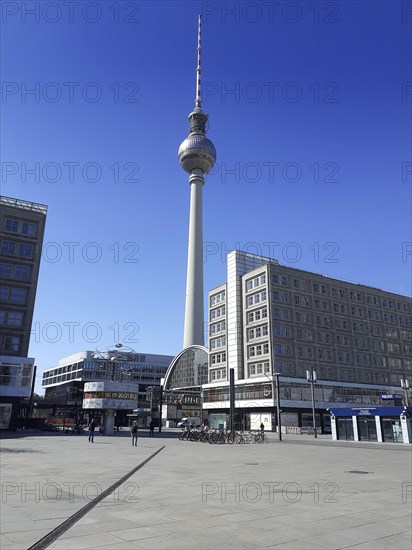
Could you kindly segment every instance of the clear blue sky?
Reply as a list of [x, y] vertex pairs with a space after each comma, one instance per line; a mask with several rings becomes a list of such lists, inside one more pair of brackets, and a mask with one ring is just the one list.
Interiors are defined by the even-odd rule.
[[[395, 1], [289, 2], [108, 2], [59, 3], [26, 1], [26, 8], [39, 6], [36, 14], [25, 13], [21, 2], [2, 2], [2, 194], [46, 204], [49, 208], [30, 350], [39, 368], [38, 391], [42, 371], [55, 365], [60, 357], [87, 349], [104, 349], [118, 340], [142, 352], [176, 354], [182, 346], [189, 200], [188, 178], [177, 162], [177, 148], [187, 134], [187, 116], [194, 106], [197, 14], [203, 12], [203, 107], [210, 117], [208, 135], [216, 145], [218, 161], [204, 188], [205, 291], [225, 281], [225, 252], [237, 248], [272, 256], [287, 265], [404, 294], [410, 294], [411, 246], [411, 123], [412, 85], [410, 48], [412, 15], [407, 13], [408, 3]], [[38, 170], [40, 175], [25, 173], [25, 168]]]

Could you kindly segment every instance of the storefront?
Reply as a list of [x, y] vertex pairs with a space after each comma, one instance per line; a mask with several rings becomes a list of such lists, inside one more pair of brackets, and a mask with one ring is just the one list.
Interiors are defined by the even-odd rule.
[[331, 416], [332, 438], [338, 440], [369, 441], [399, 443], [412, 443], [412, 407], [396, 406], [392, 407], [365, 407], [343, 408], [335, 408], [329, 409]]

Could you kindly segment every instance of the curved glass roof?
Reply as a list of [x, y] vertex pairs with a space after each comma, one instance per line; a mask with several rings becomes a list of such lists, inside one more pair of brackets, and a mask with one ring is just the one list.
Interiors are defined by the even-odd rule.
[[198, 387], [208, 382], [208, 351], [202, 346], [192, 346], [187, 348], [177, 355], [170, 365], [166, 374], [164, 386], [165, 389], [189, 388]]

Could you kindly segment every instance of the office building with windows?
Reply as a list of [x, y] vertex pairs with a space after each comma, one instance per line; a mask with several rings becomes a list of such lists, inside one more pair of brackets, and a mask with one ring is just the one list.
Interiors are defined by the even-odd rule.
[[382, 394], [395, 394], [400, 392], [401, 379], [412, 379], [412, 333], [411, 298], [364, 285], [351, 283], [279, 264], [276, 260], [233, 250], [227, 257], [227, 282], [209, 292], [209, 382], [203, 386], [205, 411], [214, 425], [224, 422], [229, 411], [229, 368], [235, 371], [237, 424], [247, 428], [258, 428], [263, 417], [275, 419], [274, 373], [279, 373], [280, 402], [283, 426], [312, 426], [312, 405], [311, 388], [306, 378], [306, 372], [316, 371], [315, 398], [317, 425], [327, 432], [330, 428], [329, 408], [380, 405]]
[[108, 380], [120, 381], [125, 380], [139, 382], [143, 389], [147, 386], [159, 384], [160, 378], [165, 376], [166, 371], [174, 356], [164, 355], [148, 354], [137, 352], [122, 352], [122, 359], [114, 364], [96, 357], [96, 352], [90, 351], [83, 351], [60, 359], [58, 365], [43, 372], [42, 386], [45, 391], [46, 399], [52, 395], [59, 395], [59, 388], [65, 389], [68, 383], [77, 382], [90, 382]]
[[90, 351], [79, 352], [60, 359], [58, 365], [43, 372], [42, 386], [45, 391], [45, 399], [60, 405], [65, 404], [69, 411], [73, 408], [78, 409], [82, 407], [84, 384], [88, 382], [94, 382], [113, 381], [126, 384], [134, 383], [138, 389], [140, 401], [145, 400], [146, 389], [150, 386], [159, 386], [161, 378], [165, 376], [167, 369], [173, 358], [172, 356], [131, 352], [123, 352], [119, 355], [116, 349], [107, 353], [109, 357], [117, 354], [118, 359], [114, 362], [97, 357], [96, 352]]
[[0, 297], [0, 395], [1, 415], [0, 428], [8, 428], [17, 414], [21, 398], [29, 398], [33, 375], [34, 359], [27, 357], [34, 309], [47, 210], [46, 206], [22, 200], [0, 196], [0, 229], [1, 251], [0, 273], [1, 277]]

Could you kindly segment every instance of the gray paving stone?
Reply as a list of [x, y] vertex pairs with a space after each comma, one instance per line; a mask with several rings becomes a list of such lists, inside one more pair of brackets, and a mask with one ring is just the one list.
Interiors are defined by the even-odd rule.
[[[395, 550], [410, 550], [411, 546], [411, 540], [410, 536], [398, 535], [391, 535], [393, 536], [384, 537], [363, 543], [359, 544], [352, 545], [346, 548], [357, 550]], [[346, 547], [342, 547], [342, 549]]]
[[159, 530], [148, 527], [134, 527], [136, 528], [131, 528], [114, 531], [110, 533], [126, 541], [130, 541], [144, 539], [159, 536]]
[[117, 544], [123, 540], [107, 533], [98, 533], [100, 534], [83, 535], [83, 536], [67, 538], [60, 538], [48, 547], [51, 550], [81, 550], [97, 548], [104, 548], [107, 546]]
[[[110, 550], [159, 549], [216, 550], [238, 548], [274, 548], [294, 550], [358, 548], [362, 549], [411, 548], [411, 496], [402, 492], [403, 483], [411, 483], [411, 448], [394, 445], [333, 442], [325, 438], [287, 437], [282, 444], [277, 443], [273, 433], [269, 445], [215, 446], [181, 442], [168, 438], [141, 438], [139, 448], [133, 449], [126, 437], [97, 438], [93, 446], [81, 437], [52, 437], [42, 434], [21, 439], [8, 439], [5, 447], [19, 452], [2, 453], [2, 490], [5, 483], [20, 483], [18, 494], [8, 496], [1, 509], [3, 550], [25, 550], [53, 528], [65, 520], [163, 445], [165, 449], [136, 473], [114, 493], [98, 504], [49, 547], [53, 550], [81, 550], [103, 548]], [[23, 500], [21, 483], [27, 484], [40, 483], [41, 498]], [[61, 487], [60, 498], [53, 500], [47, 492], [53, 485]], [[363, 475], [351, 474], [348, 470], [363, 470], [371, 473]], [[211, 488], [217, 489], [215, 494], [205, 493]]]
[[193, 550], [196, 548], [200, 550], [209, 548], [209, 546], [202, 545], [199, 541], [190, 541], [170, 536], [163, 536], [165, 535], [151, 538], [141, 539], [138, 541], [133, 541], [139, 548], [143, 548], [147, 550]]
[[27, 544], [29, 546], [30, 541], [39, 539], [48, 534], [49, 530], [24, 531], [20, 531], [16, 530], [17, 531], [7, 533], [7, 537], [11, 542], [13, 544]]

